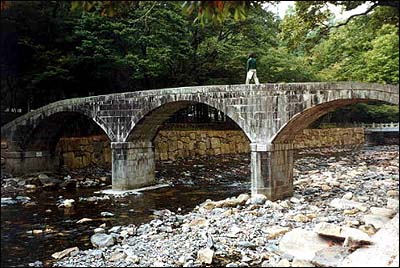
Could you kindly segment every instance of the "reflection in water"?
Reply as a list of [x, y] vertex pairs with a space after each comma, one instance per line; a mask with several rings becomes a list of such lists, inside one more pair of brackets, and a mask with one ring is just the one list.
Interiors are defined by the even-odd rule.
[[[39, 260], [51, 266], [51, 254], [72, 247], [77, 246], [81, 249], [91, 248], [90, 238], [94, 229], [105, 223], [108, 229], [112, 226], [133, 224], [137, 225], [152, 220], [154, 210], [168, 209], [175, 212], [184, 213], [190, 211], [197, 205], [207, 199], [219, 200], [245, 192], [249, 192], [250, 182], [250, 176], [247, 157], [228, 162], [224, 158], [218, 165], [216, 160], [207, 166], [181, 163], [180, 168], [171, 164], [165, 168], [160, 168], [157, 177], [161, 177], [167, 182], [169, 177], [178, 178], [181, 172], [189, 170], [192, 174], [203, 178], [208, 177], [216, 180], [202, 180], [194, 185], [177, 184], [173, 187], [163, 188], [121, 198], [114, 198], [92, 202], [86, 201], [79, 201], [79, 197], [100, 196], [93, 193], [101, 188], [83, 189], [79, 188], [72, 192], [61, 191], [43, 192], [27, 195], [38, 205], [26, 207], [20, 204], [6, 206], [1, 208], [1, 266], [14, 266], [25, 267], [30, 263]], [[75, 204], [73, 208], [58, 208], [57, 203], [59, 199], [75, 199]], [[114, 217], [107, 218], [100, 216], [101, 211], [114, 213]], [[235, 166], [240, 169], [240, 176], [233, 176]], [[89, 218], [93, 221], [77, 223], [81, 218]], [[192, 175], [191, 179], [197, 179]], [[221, 166], [222, 162], [226, 167]], [[221, 170], [216, 171], [215, 167]]]

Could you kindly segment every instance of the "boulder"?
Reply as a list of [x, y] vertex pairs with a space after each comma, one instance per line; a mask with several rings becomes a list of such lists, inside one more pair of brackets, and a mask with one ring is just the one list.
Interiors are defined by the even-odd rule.
[[330, 240], [324, 238], [320, 236], [316, 233], [312, 231], [305, 230], [300, 228], [296, 228], [289, 232], [284, 235], [280, 241], [279, 246], [279, 250], [284, 253], [289, 254], [302, 260], [312, 260], [316, 252], [320, 250], [328, 247], [331, 245]]
[[113, 237], [113, 236], [102, 233], [95, 233], [97, 234], [92, 235], [90, 239], [91, 242], [94, 247], [100, 247], [98, 248], [106, 247], [114, 245], [115, 241]]

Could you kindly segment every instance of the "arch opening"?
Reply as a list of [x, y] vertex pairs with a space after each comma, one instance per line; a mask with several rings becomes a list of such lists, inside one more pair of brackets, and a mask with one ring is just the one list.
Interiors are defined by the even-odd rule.
[[[359, 104], [365, 104], [380, 105], [384, 104], [389, 107], [397, 107], [397, 116], [392, 111], [392, 116], [389, 118], [397, 118], [398, 122], [398, 106], [391, 104], [391, 103], [379, 100], [363, 99], [345, 99], [341, 100], [335, 100], [317, 105], [303, 111], [296, 115], [278, 131], [272, 141], [273, 144], [288, 144], [293, 143], [297, 135], [301, 134], [304, 129], [311, 128], [319, 128], [324, 127], [323, 124], [328, 123], [327, 127], [355, 127], [360, 126], [361, 123], [370, 123], [372, 116], [369, 117], [365, 114], [362, 116], [353, 111], [353, 113], [350, 119], [345, 118], [347, 117], [346, 111], [350, 111]], [[329, 125], [332, 120], [332, 117], [335, 113], [341, 117], [340, 120], [336, 120], [337, 124]], [[379, 121], [386, 121], [390, 119], [381, 118]], [[366, 109], [358, 111], [358, 113], [364, 113]], [[358, 115], [359, 119], [354, 120]]]
[[[128, 152], [127, 159], [132, 155], [140, 155], [140, 159], [135, 158], [135, 163], [145, 163], [146, 167], [135, 167], [137, 174], [146, 169], [144, 176], [150, 176], [154, 173], [152, 180], [147, 184], [162, 183], [171, 183], [181, 185], [213, 184], [222, 185], [237, 183], [237, 185], [241, 184], [247, 189], [241, 188], [241, 192], [249, 190], [250, 186], [250, 140], [238, 124], [221, 111], [207, 104], [191, 101], [179, 101], [164, 104], [145, 115], [135, 126], [127, 137], [126, 142], [134, 144], [135, 149]], [[138, 180], [137, 176], [132, 176], [132, 180]], [[118, 174], [118, 170], [113, 170], [113, 174]], [[235, 165], [230, 169], [229, 163]], [[123, 173], [125, 177], [130, 176]], [[144, 149], [150, 147], [152, 149]]]
[[[51, 163], [45, 170], [55, 171], [59, 171], [63, 170], [67, 171], [96, 166], [108, 169], [111, 168], [110, 140], [107, 135], [103, 130], [95, 121], [83, 114], [78, 112], [71, 112], [57, 112], [44, 119], [42, 119], [26, 137], [22, 147], [26, 155], [34, 154], [37, 156], [41, 156]], [[39, 165], [36, 169], [42, 167]]]

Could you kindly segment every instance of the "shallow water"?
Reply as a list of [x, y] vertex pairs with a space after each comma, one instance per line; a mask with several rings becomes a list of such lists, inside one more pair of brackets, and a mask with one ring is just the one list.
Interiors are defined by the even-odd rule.
[[[157, 177], [165, 181], [172, 181], [176, 183], [174, 187], [168, 187], [144, 192], [140, 195], [132, 195], [93, 202], [79, 201], [79, 197], [102, 196], [93, 193], [105, 188], [96, 188], [86, 189], [78, 188], [70, 193], [64, 190], [26, 194], [38, 205], [29, 207], [18, 204], [1, 207], [1, 266], [25, 267], [29, 264], [38, 260], [43, 262], [46, 266], [51, 265], [52, 259], [51, 254], [72, 247], [77, 246], [81, 249], [91, 248], [90, 237], [95, 229], [105, 222], [108, 229], [112, 226], [133, 224], [137, 225], [152, 220], [154, 210], [168, 209], [175, 212], [179, 211], [183, 213], [192, 210], [195, 206], [208, 199], [218, 200], [248, 192], [250, 188], [249, 160], [245, 157], [230, 159], [225, 158], [206, 159], [196, 161], [192, 160], [182, 162], [178, 165], [173, 163], [166, 163], [158, 167]], [[57, 201], [63, 199], [74, 199], [76, 205], [72, 211], [57, 207]], [[105, 211], [113, 213], [115, 217], [105, 218], [99, 214]], [[75, 223], [82, 218], [89, 218], [95, 221], [80, 223]], [[189, 180], [196, 183], [190, 185], [180, 184]], [[37, 234], [32, 234], [32, 230], [43, 230]]]

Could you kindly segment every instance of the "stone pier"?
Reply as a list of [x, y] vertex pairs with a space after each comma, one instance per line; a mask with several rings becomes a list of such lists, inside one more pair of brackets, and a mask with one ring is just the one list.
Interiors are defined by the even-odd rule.
[[251, 159], [251, 183], [252, 181], [251, 191], [252, 195], [259, 194], [265, 194], [269, 200], [276, 200], [285, 198], [293, 195], [293, 178], [294, 156], [294, 150], [288, 146], [290, 148], [279, 148], [280, 146], [276, 148], [269, 146], [269, 150], [262, 151], [259, 146], [252, 144]]
[[111, 142], [112, 160], [112, 186], [113, 190], [128, 190], [150, 185], [154, 183], [155, 179], [155, 165], [154, 148], [151, 142], [138, 141], [134, 142]]

